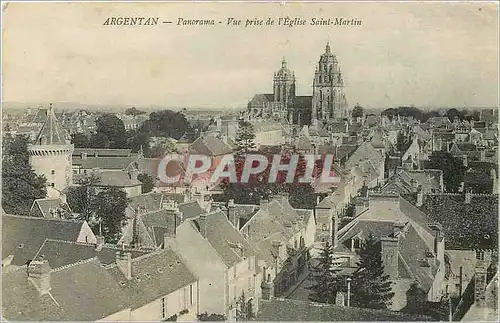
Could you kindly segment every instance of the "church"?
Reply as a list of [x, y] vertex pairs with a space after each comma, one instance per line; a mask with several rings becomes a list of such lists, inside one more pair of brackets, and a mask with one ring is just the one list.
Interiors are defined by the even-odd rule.
[[287, 66], [287, 61], [283, 59], [280, 69], [274, 74], [273, 85], [273, 93], [255, 95], [248, 104], [245, 116], [249, 121], [256, 120], [273, 120], [283, 124], [310, 125], [320, 123], [326, 125], [332, 121], [350, 117], [341, 70], [337, 58], [331, 51], [330, 45], [326, 44], [325, 52], [321, 55], [313, 77], [313, 91], [312, 96], [296, 96], [295, 75]]

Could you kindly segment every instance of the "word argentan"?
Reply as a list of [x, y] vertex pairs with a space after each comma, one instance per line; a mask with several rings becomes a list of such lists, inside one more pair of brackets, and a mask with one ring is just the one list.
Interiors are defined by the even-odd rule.
[[149, 26], [158, 25], [159, 21], [159, 17], [108, 17], [103, 24], [104, 25], [133, 26]]
[[[195, 175], [207, 178], [209, 183], [216, 183], [223, 178], [227, 178], [230, 183], [248, 183], [251, 175], [255, 175], [260, 174], [268, 169], [269, 161], [267, 157], [259, 154], [250, 154], [246, 155], [242, 171], [240, 178], [238, 178], [234, 159], [234, 155], [224, 155], [214, 170], [211, 158], [205, 155], [199, 155], [195, 154], [186, 156], [175, 154], [171, 154], [165, 156], [158, 165], [157, 170], [157, 178], [162, 182], [168, 184], [180, 183], [189, 184], [192, 182]], [[297, 169], [300, 156], [295, 154], [290, 156], [289, 164], [281, 164], [282, 155], [273, 155], [270, 167], [269, 175], [268, 179], [269, 183], [276, 183], [279, 172], [287, 172], [285, 183], [293, 183], [295, 179], [295, 173]], [[331, 170], [333, 163], [333, 155], [325, 155], [324, 164], [319, 181], [322, 183], [337, 183], [339, 180]], [[312, 183], [315, 179], [313, 175], [316, 157], [315, 155], [303, 155], [306, 162], [306, 171], [302, 177], [298, 178], [298, 183]], [[171, 161], [178, 165], [181, 164], [184, 170], [183, 174], [178, 173], [174, 176], [169, 176], [168, 171], [168, 166]]]

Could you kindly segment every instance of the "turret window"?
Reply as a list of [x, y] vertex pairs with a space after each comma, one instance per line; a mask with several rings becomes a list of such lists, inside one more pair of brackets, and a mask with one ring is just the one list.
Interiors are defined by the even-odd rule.
[[52, 182], [51, 184], [50, 182], [50, 186], [53, 187], [56, 185]]
[[55, 175], [55, 170], [52, 169], [51, 172], [52, 175]]

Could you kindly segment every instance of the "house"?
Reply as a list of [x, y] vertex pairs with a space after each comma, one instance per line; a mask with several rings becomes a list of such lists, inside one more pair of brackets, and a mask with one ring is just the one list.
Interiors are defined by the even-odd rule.
[[[349, 268], [354, 267], [358, 257], [356, 252], [370, 233], [381, 243], [381, 252], [385, 274], [389, 276], [393, 284], [392, 289], [395, 294], [392, 301], [392, 310], [399, 310], [405, 307], [410, 307], [421, 301], [438, 302], [442, 300], [445, 275], [445, 236], [440, 224], [436, 222], [420, 224], [414, 219], [419, 219], [423, 216], [418, 210], [405, 206], [405, 201], [396, 195], [369, 195], [368, 209], [338, 231], [333, 233], [334, 247], [334, 254], [341, 266]], [[411, 288], [416, 288], [422, 292], [422, 299], [417, 300], [409, 297], [408, 293]]]
[[422, 170], [408, 170], [398, 169], [394, 175], [387, 179], [386, 183], [377, 191], [378, 193], [389, 194], [407, 194], [416, 192], [419, 187], [423, 190], [424, 193], [442, 193], [444, 190], [443, 174], [441, 170], [428, 169]]
[[75, 148], [72, 155], [74, 157], [80, 157], [81, 159], [85, 158], [100, 157], [132, 157], [132, 149], [115, 149], [93, 148]]
[[[106, 171], [95, 169], [88, 173], [88, 175], [92, 174], [96, 179], [94, 186], [99, 190], [112, 187], [121, 189], [126, 192], [128, 198], [135, 197], [141, 195], [142, 191], [142, 183], [137, 179], [138, 173], [137, 171], [132, 171], [128, 172], [122, 171]], [[80, 179], [84, 179], [87, 175], [76, 175], [74, 180], [78, 183]]]
[[199, 279], [199, 311], [225, 315], [228, 320], [234, 320], [236, 316], [236, 310], [239, 305], [238, 300], [243, 293], [251, 311], [255, 313], [258, 309], [258, 300], [261, 294], [260, 286], [261, 276], [257, 260], [260, 257], [255, 249], [231, 223], [224, 212], [217, 210], [185, 221], [177, 227], [175, 238], [166, 239], [165, 245], [173, 248], [183, 259], [189, 268]]
[[33, 203], [30, 210], [30, 215], [35, 217], [54, 218], [64, 218], [70, 216], [72, 212], [69, 206], [64, 198], [58, 197], [60, 198], [50, 198], [36, 199]]
[[288, 200], [288, 195], [283, 194], [270, 200], [261, 200], [259, 210], [250, 217], [240, 229], [241, 233], [260, 250], [265, 257], [265, 264], [262, 270], [265, 281], [273, 284], [271, 294], [280, 295], [297, 282], [305, 270], [306, 263], [310, 256], [309, 252], [314, 246], [316, 227], [315, 219], [312, 210], [303, 210], [293, 209]]
[[164, 249], [157, 252], [132, 259], [131, 253], [117, 250], [114, 263], [104, 266], [97, 257], [84, 260], [74, 264], [52, 268], [47, 260], [33, 260], [25, 270], [16, 270], [2, 275], [3, 285], [3, 318], [15, 321], [29, 321], [34, 320], [47, 321], [157, 321], [175, 318], [180, 321], [195, 321], [198, 313], [198, 286], [197, 279], [186, 267], [179, 257], [170, 249]]
[[68, 220], [48, 218], [19, 216], [2, 214], [2, 254], [3, 266], [7, 265], [6, 260], [9, 256], [8, 264], [11, 266], [23, 266], [28, 262], [33, 260], [39, 249], [47, 238], [73, 242], [92, 243], [96, 243], [97, 239], [86, 221]]
[[85, 174], [95, 169], [99, 169], [103, 171], [122, 171], [136, 168], [135, 163], [139, 157], [133, 155], [129, 156], [109, 157], [88, 157], [86, 153], [82, 153], [80, 157], [72, 156], [72, 170], [74, 175], [81, 174]]
[[384, 163], [385, 157], [368, 142], [363, 142], [350, 156], [345, 163], [344, 167], [345, 169], [358, 168], [362, 176], [366, 178], [365, 185], [369, 187], [374, 187], [383, 183], [384, 179], [385, 165]]

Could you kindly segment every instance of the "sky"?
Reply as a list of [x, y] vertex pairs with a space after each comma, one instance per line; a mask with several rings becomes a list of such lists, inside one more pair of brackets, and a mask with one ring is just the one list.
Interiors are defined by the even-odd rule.
[[[311, 95], [315, 67], [328, 41], [340, 64], [345, 81], [348, 103], [352, 106], [357, 103], [368, 108], [385, 108], [407, 105], [431, 107], [498, 107], [498, 5], [493, 3], [184, 3], [10, 3], [3, 11], [3, 100], [13, 102], [73, 102], [93, 104], [142, 106], [149, 105], [214, 108], [244, 107], [255, 93], [272, 93], [273, 73], [279, 69], [283, 55], [296, 75], [297, 95]], [[226, 26], [227, 19], [277, 18], [288, 17], [305, 19], [339, 17], [361, 19], [362, 26], [273, 26], [251, 27]], [[155, 17], [174, 23], [155, 26], [103, 26], [107, 17]], [[178, 18], [191, 19], [214, 19], [223, 23], [212, 26], [176, 26]]]

